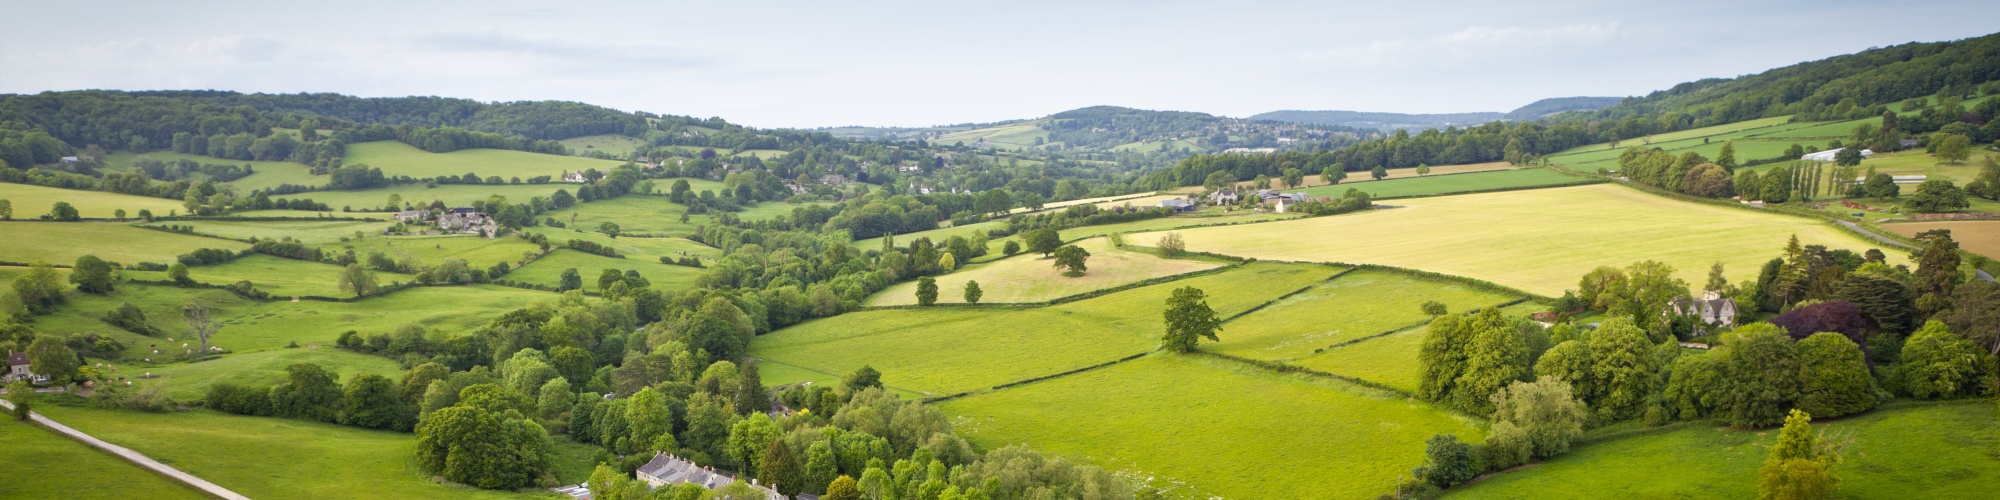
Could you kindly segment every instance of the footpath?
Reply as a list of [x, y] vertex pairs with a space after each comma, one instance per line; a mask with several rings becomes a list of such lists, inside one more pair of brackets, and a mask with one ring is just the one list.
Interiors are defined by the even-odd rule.
[[[66, 437], [78, 441], [166, 477], [183, 483], [211, 496], [227, 500], [249, 500], [249, 497], [237, 493], [205, 480], [157, 461], [135, 451], [109, 443], [57, 422], [38, 413], [30, 412], [31, 421]], [[8, 410], [14, 409], [12, 403], [0, 399], [0, 406]]]

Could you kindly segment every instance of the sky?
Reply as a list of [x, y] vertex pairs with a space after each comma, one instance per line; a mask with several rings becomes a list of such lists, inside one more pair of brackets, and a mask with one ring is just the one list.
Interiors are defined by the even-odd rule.
[[1241, 116], [1286, 109], [1424, 113], [1506, 111], [1545, 97], [1638, 95], [1700, 78], [1736, 76], [1881, 46], [1974, 37], [2000, 31], [2000, 2], [1606, 1], [1493, 2], [1105, 1], [929, 2], [835, 1], [401, 1], [286, 2], [1, 0], [0, 94], [83, 89], [209, 89], [273, 93], [328, 92], [371, 97], [431, 95], [491, 101], [572, 100], [624, 110], [725, 119], [756, 127], [921, 126], [1031, 118], [1096, 104]]

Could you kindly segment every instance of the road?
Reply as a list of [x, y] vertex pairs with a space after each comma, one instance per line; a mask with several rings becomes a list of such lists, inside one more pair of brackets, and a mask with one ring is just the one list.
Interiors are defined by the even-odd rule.
[[1888, 238], [1868, 230], [1862, 228], [1851, 222], [1843, 220], [1837, 220], [1838, 223], [1850, 229], [1871, 237], [1886, 244], [1896, 247], [1906, 249], [1915, 249], [1914, 247], [1893, 239]]
[[[205, 480], [159, 462], [135, 451], [106, 442], [47, 418], [39, 413], [31, 412], [31, 420], [47, 429], [81, 442], [169, 478], [183, 483], [212, 496], [228, 500], [249, 500], [249, 497], [237, 493]], [[9, 402], [0, 399], [0, 406], [12, 411], [13, 405]]]

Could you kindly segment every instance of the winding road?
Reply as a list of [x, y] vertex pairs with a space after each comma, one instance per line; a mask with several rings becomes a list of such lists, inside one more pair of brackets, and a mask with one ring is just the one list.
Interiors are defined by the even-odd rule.
[[1843, 220], [1836, 220], [1836, 222], [1851, 230], [1855, 231], [1873, 238], [1886, 244], [1896, 247], [1906, 249], [1914, 249], [1914, 247], [1896, 240], [1883, 236], [1863, 228], [1851, 222]]

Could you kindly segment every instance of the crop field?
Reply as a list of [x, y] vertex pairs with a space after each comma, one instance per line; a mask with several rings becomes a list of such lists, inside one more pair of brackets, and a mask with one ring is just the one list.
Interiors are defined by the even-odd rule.
[[156, 215], [162, 216], [185, 209], [181, 202], [162, 198], [145, 197], [108, 192], [65, 189], [33, 185], [0, 182], [0, 198], [11, 202], [14, 219], [35, 219], [50, 213], [55, 202], [67, 202], [77, 209], [79, 216], [85, 218], [113, 218], [116, 210], [125, 209], [127, 218], [137, 218], [139, 210], [149, 210]]
[[1418, 177], [1409, 177], [1398, 179], [1316, 187], [1305, 190], [1308, 195], [1315, 197], [1339, 197], [1350, 189], [1357, 189], [1370, 193], [1372, 198], [1396, 198], [1479, 191], [1569, 185], [1596, 181], [1592, 179], [1563, 174], [1549, 169], [1518, 169], [1512, 170]]
[[[1502, 161], [1480, 163], [1430, 166], [1430, 173], [1426, 175], [1418, 175], [1416, 167], [1386, 169], [1383, 181], [1454, 174], [1516, 170], [1515, 166]], [[1347, 178], [1341, 181], [1340, 185], [1354, 185], [1361, 188], [1365, 183], [1376, 182], [1368, 171], [1347, 172]], [[1327, 185], [1320, 177], [1318, 172], [1307, 172], [1301, 187], [1318, 187]], [[1235, 186], [1239, 190], [1254, 190], [1254, 180], [1238, 182]], [[1184, 192], [1200, 192], [1204, 188], [1198, 187], [1180, 189]], [[1273, 178], [1272, 183], [1274, 188], [1282, 187], [1277, 180]], [[1345, 187], [1333, 192], [1337, 194], [1344, 192]], [[1294, 189], [1283, 189], [1290, 192]]]
[[[271, 386], [284, 382], [287, 376], [285, 367], [299, 363], [319, 364], [338, 374], [344, 381], [361, 374], [376, 374], [398, 381], [403, 371], [397, 361], [387, 357], [358, 353], [340, 349], [329, 343], [316, 347], [282, 348], [218, 356], [202, 362], [173, 364], [144, 370], [159, 378], [136, 380], [138, 386], [157, 385], [170, 397], [178, 401], [200, 401], [211, 385], [224, 382], [260, 386]], [[131, 378], [138, 374], [122, 370], [119, 375]]]
[[[341, 242], [335, 241], [318, 245], [326, 252], [342, 253], [351, 247], [363, 263], [371, 253], [378, 252], [401, 262], [405, 257], [415, 259], [421, 266], [432, 266], [451, 258], [465, 259], [471, 267], [485, 269], [505, 260], [514, 268], [531, 255], [541, 253], [538, 246], [524, 239], [508, 236], [488, 239], [472, 235], [396, 236], [369, 235], [369, 237]], [[551, 244], [559, 246], [565, 240], [552, 240]]]
[[[1722, 262], [1733, 283], [1753, 278], [1762, 263], [1779, 254], [1789, 237], [1796, 234], [1802, 243], [1861, 251], [1878, 246], [1823, 222], [1771, 213], [1678, 201], [1615, 185], [1586, 186], [1415, 199], [1397, 203], [1401, 208], [1279, 222], [1180, 230], [1189, 250], [1274, 260], [1383, 264], [1480, 279], [1542, 295], [1560, 295], [1586, 273], [1600, 266], [1624, 266], [1639, 260], [1655, 260], [1673, 266], [1682, 280], [1700, 284], [1712, 263]], [[1161, 232], [1126, 236], [1131, 244], [1156, 245]], [[1892, 264], [1909, 262], [1900, 252], [1890, 252]], [[1303, 234], [1334, 236], [1314, 239], [1294, 238]]]
[[355, 238], [358, 234], [379, 237], [379, 233], [394, 223], [375, 221], [321, 220], [264, 221], [195, 220], [163, 222], [150, 225], [161, 226], [192, 226], [197, 233], [241, 240], [254, 238], [265, 239], [278, 239], [289, 237], [308, 244], [334, 243], [344, 238]]
[[552, 218], [572, 228], [594, 231], [604, 222], [618, 223], [623, 233], [676, 236], [685, 236], [693, 233], [697, 227], [708, 222], [710, 217], [703, 215], [691, 215], [685, 223], [679, 219], [686, 211], [686, 207], [670, 201], [664, 196], [629, 195], [616, 198], [576, 204], [570, 207], [546, 212], [539, 216], [543, 219]]
[[436, 484], [414, 464], [415, 434], [368, 430], [337, 425], [276, 418], [239, 416], [204, 410], [156, 414], [74, 407], [45, 407], [44, 415], [106, 441], [131, 449], [252, 498], [423, 499], [427, 498], [480, 499], [542, 498], [547, 492], [515, 493]]
[[[1775, 429], [1745, 431], [1699, 422], [1673, 431], [1641, 434], [1583, 445], [1537, 466], [1499, 474], [1474, 484], [1450, 490], [1451, 496], [1467, 498], [1752, 498], [1757, 496], [1758, 470], [1778, 435]], [[1813, 423], [1814, 430], [1851, 441], [1833, 472], [1841, 480], [1836, 495], [1841, 498], [1910, 498], [1914, 490], [1925, 498], [1987, 498], [2000, 483], [2000, 426], [1989, 400], [1969, 400], [1950, 402], [1893, 404], [1864, 414]], [[1673, 481], [1630, 479], [1660, 473], [1662, 463], [1672, 463]]]
[[31, 263], [38, 261], [67, 265], [84, 255], [94, 255], [107, 261], [129, 264], [144, 262], [169, 263], [178, 256], [203, 248], [241, 250], [250, 247], [247, 243], [138, 228], [124, 223], [100, 222], [77, 223], [29, 222], [0, 222], [0, 233], [7, 236], [0, 239], [0, 261]]
[[[750, 349], [753, 356], [824, 373], [847, 373], [866, 364], [882, 371], [885, 384], [936, 395], [958, 393], [1107, 362], [1153, 349], [1164, 326], [1160, 313], [1171, 290], [1190, 285], [1208, 292], [1210, 306], [1222, 317], [1239, 313], [1291, 290], [1325, 279], [1338, 270], [1330, 266], [1258, 263], [1222, 273], [1158, 284], [1057, 306], [1031, 308], [985, 307], [862, 311], [811, 321], [755, 338]], [[796, 382], [766, 377], [766, 384]]]
[[1218, 336], [1223, 340], [1209, 348], [1215, 351], [1254, 359], [1279, 360], [1311, 355], [1314, 351], [1341, 342], [1409, 327], [1428, 321], [1420, 307], [1425, 301], [1438, 300], [1455, 312], [1492, 306], [1513, 300], [1517, 297], [1480, 290], [1464, 284], [1419, 278], [1394, 271], [1358, 270], [1343, 275], [1229, 322]]
[[303, 164], [281, 161], [259, 161], [224, 159], [207, 156], [163, 151], [142, 153], [121, 152], [111, 154], [106, 160], [107, 165], [121, 169], [129, 169], [138, 158], [150, 158], [166, 162], [170, 162], [184, 159], [203, 164], [249, 165], [255, 173], [227, 183], [242, 193], [263, 189], [269, 189], [285, 184], [308, 186], [320, 186], [326, 183], [328, 177], [311, 175], [311, 167]]
[[1109, 210], [1120, 207], [1143, 208], [1157, 207], [1163, 201], [1175, 199], [1186, 199], [1189, 195], [1181, 194], [1162, 194], [1143, 197], [1100, 202], [1095, 204], [1099, 209]]
[[[344, 298], [353, 296], [339, 289], [337, 279], [342, 267], [324, 263], [297, 260], [258, 254], [239, 258], [222, 264], [188, 267], [189, 278], [197, 282], [215, 285], [227, 285], [244, 280], [252, 282], [256, 289], [270, 293], [275, 297], [319, 296]], [[377, 271], [377, 281], [384, 286], [400, 282], [415, 282], [415, 276]], [[164, 281], [168, 279], [165, 272], [126, 271], [127, 275], [153, 281]]]
[[704, 270], [690, 267], [662, 264], [655, 259], [638, 256], [626, 259], [620, 259], [595, 255], [568, 249], [559, 249], [505, 275], [504, 279], [554, 287], [559, 285], [561, 275], [567, 268], [575, 268], [583, 279], [584, 289], [594, 292], [601, 292], [597, 286], [597, 279], [604, 269], [616, 269], [620, 271], [635, 270], [643, 277], [652, 283], [652, 287], [663, 292], [691, 288], [695, 280]]
[[1882, 224], [1882, 228], [1904, 236], [1912, 237], [1924, 231], [1936, 229], [1950, 229], [1953, 238], [1964, 250], [2000, 260], [2000, 221], [1947, 221], [1945, 222], [1915, 222]]
[[10, 416], [0, 420], [0, 442], [6, 442], [7, 467], [0, 467], [0, 498], [56, 498], [85, 500], [138, 498], [168, 500], [198, 500], [210, 497], [118, 458], [29, 423], [16, 421]]
[[624, 236], [613, 238], [601, 232], [568, 228], [561, 229], [543, 226], [536, 226], [522, 230], [528, 233], [545, 235], [553, 245], [560, 245], [572, 239], [588, 241], [616, 249], [620, 254], [635, 259], [643, 259], [657, 262], [659, 256], [694, 256], [702, 258], [705, 262], [720, 257], [720, 250], [685, 238], [672, 237], [666, 238], [651, 238]]
[[558, 141], [566, 147], [579, 154], [585, 151], [596, 151], [623, 158], [645, 144], [641, 140], [628, 136], [611, 134], [570, 138]]
[[1475, 442], [1484, 433], [1453, 415], [1399, 395], [1306, 375], [1284, 375], [1214, 357], [1158, 354], [1089, 372], [944, 402], [943, 410], [956, 416], [957, 430], [987, 449], [1024, 442], [1038, 450], [1148, 478], [1176, 481], [1187, 498], [1372, 498], [1392, 489], [1397, 479], [1422, 462], [1422, 441], [1437, 433], [1452, 433]]
[[[1005, 303], [1038, 302], [1154, 278], [1221, 267], [1219, 263], [1191, 260], [1164, 259], [1150, 254], [1112, 248], [1106, 238], [1098, 237], [1076, 243], [1091, 254], [1087, 262], [1088, 270], [1083, 277], [1072, 278], [1063, 276], [1053, 265], [1053, 260], [1043, 258], [1040, 254], [1024, 253], [989, 263], [972, 265], [939, 277], [939, 303], [963, 303], [963, 289], [967, 281], [978, 281], [983, 292], [982, 303]], [[915, 304], [916, 281], [907, 281], [889, 287], [871, 298], [867, 305], [902, 305]]]
[[385, 175], [421, 178], [444, 176], [460, 176], [471, 172], [481, 177], [498, 176], [504, 179], [515, 177], [527, 178], [543, 175], [560, 177], [564, 171], [576, 172], [591, 169], [607, 172], [622, 162], [579, 157], [553, 155], [494, 149], [468, 149], [442, 153], [431, 153], [399, 141], [390, 140], [348, 144], [343, 161], [344, 165], [364, 164], [381, 169]]

